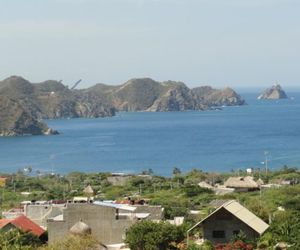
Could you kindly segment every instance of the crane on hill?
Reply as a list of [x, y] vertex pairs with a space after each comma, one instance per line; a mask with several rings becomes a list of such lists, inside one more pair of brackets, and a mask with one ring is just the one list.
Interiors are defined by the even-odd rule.
[[79, 79], [78, 81], [74, 83], [74, 85], [70, 88], [71, 90], [75, 89], [82, 80], [83, 79]]

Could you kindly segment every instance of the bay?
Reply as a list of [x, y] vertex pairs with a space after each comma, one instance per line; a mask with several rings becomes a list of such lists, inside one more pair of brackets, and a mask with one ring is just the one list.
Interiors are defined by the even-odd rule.
[[57, 136], [33, 136], [0, 138], [0, 172], [12, 172], [30, 165], [34, 171], [38, 170], [45, 173], [52, 172], [64, 174], [74, 171], [97, 172], [116, 172], [137, 173], [150, 168], [157, 174], [167, 176], [171, 175], [173, 167], [179, 167], [184, 173], [194, 168], [206, 171], [222, 172], [252, 167], [264, 168], [263, 163], [266, 151], [270, 167], [275, 169], [284, 165], [295, 166], [300, 166], [300, 93], [288, 93], [293, 99], [273, 101], [256, 100], [256, 94], [244, 93], [244, 97], [249, 105], [237, 107], [224, 107], [222, 111], [210, 111], [164, 112], [158, 113], [138, 112], [118, 113], [116, 117], [93, 119], [72, 119], [50, 120], [46, 121], [50, 127], [58, 130], [61, 134]]

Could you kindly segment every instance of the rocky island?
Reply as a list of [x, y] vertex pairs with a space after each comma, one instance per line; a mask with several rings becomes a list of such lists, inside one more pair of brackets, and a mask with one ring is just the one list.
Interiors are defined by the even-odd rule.
[[258, 96], [257, 99], [261, 100], [262, 99], [268, 99], [273, 100], [282, 99], [286, 99], [288, 98], [285, 92], [279, 84], [275, 84], [270, 88], [266, 89], [263, 93]]
[[0, 82], [0, 136], [52, 134], [57, 134], [57, 131], [48, 128], [46, 124], [42, 122], [42, 119], [75, 118], [79, 117], [92, 118], [114, 116], [117, 111], [147, 111], [151, 112], [170, 111], [201, 110], [207, 110], [217, 106], [245, 105], [245, 100], [231, 88], [226, 88], [222, 90], [218, 90], [207, 86], [190, 89], [182, 82], [171, 81], [161, 82], [157, 82], [150, 78], [138, 78], [130, 80], [121, 85], [113, 86], [115, 85], [97, 84], [89, 88], [77, 90], [68, 88], [60, 82], [51, 80], [40, 83], [31, 83], [22, 77], [16, 76], [12, 76]]

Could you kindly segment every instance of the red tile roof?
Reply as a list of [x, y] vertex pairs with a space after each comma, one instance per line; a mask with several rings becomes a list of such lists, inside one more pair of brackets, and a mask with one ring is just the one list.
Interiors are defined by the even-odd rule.
[[33, 234], [39, 237], [45, 232], [45, 230], [25, 216], [23, 215], [20, 216], [14, 219], [0, 219], [0, 228], [2, 228], [6, 226], [7, 224], [11, 224], [23, 231], [26, 232], [30, 231]]
[[0, 219], [0, 228], [2, 228], [8, 224], [10, 221], [11, 223], [11, 219]]

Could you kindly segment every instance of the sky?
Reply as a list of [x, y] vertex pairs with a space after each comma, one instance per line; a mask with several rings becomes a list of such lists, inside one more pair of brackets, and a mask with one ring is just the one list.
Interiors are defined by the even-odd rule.
[[205, 85], [220, 87], [228, 86], [241, 88], [268, 87], [278, 81], [283, 87], [300, 88], [300, 27], [300, 0], [25, 0], [0, 0], [0, 80], [12, 75], [20, 75], [32, 82], [40, 82], [48, 79], [61, 80], [68, 86], [82, 78], [81, 88], [90, 86], [96, 83], [121, 84], [131, 78], [150, 77], [159, 81], [171, 80], [182, 81], [191, 87]]

